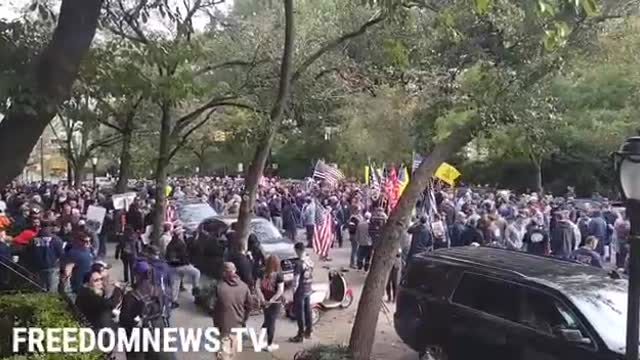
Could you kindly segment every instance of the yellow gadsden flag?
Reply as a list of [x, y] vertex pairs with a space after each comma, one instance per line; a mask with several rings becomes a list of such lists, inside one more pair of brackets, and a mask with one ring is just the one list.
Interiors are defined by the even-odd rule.
[[436, 171], [435, 173], [435, 177], [441, 180], [451, 186], [454, 186], [456, 179], [461, 176], [461, 173], [454, 167], [447, 163], [442, 163]]

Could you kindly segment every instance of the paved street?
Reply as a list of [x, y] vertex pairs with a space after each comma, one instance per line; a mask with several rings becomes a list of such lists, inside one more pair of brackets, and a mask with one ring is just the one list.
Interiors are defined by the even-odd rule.
[[[297, 328], [295, 322], [283, 317], [277, 322], [276, 337], [276, 343], [280, 345], [280, 349], [273, 354], [246, 352], [238, 355], [236, 359], [292, 359], [296, 352], [316, 344], [347, 344], [355, 315], [357, 305], [364, 281], [365, 274], [351, 269], [345, 275], [348, 285], [354, 289], [355, 297], [353, 305], [347, 309], [337, 309], [322, 313], [321, 318], [314, 331], [313, 339], [302, 344], [294, 344], [287, 342], [288, 338], [296, 334]], [[377, 327], [376, 344], [374, 348], [374, 358], [378, 359], [399, 360], [417, 359], [417, 355], [403, 344], [394, 332], [392, 321], [392, 316], [394, 309], [394, 305], [388, 303], [389, 313], [381, 312]], [[172, 315], [172, 325], [178, 327], [207, 327], [212, 326], [212, 319], [194, 305], [190, 291], [180, 293], [180, 306]], [[328, 281], [327, 272], [329, 268], [340, 269], [349, 263], [349, 250], [346, 245], [340, 249], [333, 249], [331, 253], [332, 261], [323, 263], [317, 261], [314, 276], [315, 282]], [[119, 279], [122, 273], [122, 262], [113, 260], [114, 244], [109, 244], [108, 261], [113, 264], [112, 274], [117, 274]], [[184, 360], [212, 359], [212, 354], [203, 351], [196, 353], [181, 353], [178, 358]], [[258, 329], [262, 324], [262, 315], [251, 316], [247, 325]], [[124, 354], [119, 354], [119, 359], [124, 359]]]

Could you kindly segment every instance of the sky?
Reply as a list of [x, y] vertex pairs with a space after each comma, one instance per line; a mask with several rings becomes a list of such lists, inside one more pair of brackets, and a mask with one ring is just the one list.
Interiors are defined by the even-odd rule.
[[0, 2], [0, 19], [7, 20], [15, 19], [18, 15], [18, 10], [28, 2], [24, 0], [4, 0]]
[[[7, 20], [12, 20], [18, 17], [20, 13], [28, 7], [32, 0], [0, 0], [0, 19]], [[205, 16], [196, 16], [194, 19], [194, 26], [196, 29], [203, 28], [209, 19]], [[218, 5], [217, 8], [223, 12], [227, 12], [233, 4], [233, 0], [226, 0], [225, 3]], [[165, 27], [159, 19], [155, 21], [151, 20], [152, 27], [161, 31]], [[178, 4], [182, 4], [181, 0]], [[175, 2], [178, 0], [172, 0]]]

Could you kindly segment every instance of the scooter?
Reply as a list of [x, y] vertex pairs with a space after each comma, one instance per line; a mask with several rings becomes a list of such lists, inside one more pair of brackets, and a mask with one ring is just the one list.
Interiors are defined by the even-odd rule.
[[[312, 284], [312, 292], [310, 296], [310, 300], [312, 317], [312, 324], [316, 324], [319, 321], [322, 311], [338, 308], [348, 308], [354, 301], [353, 289], [349, 288], [343, 275], [339, 271], [331, 270], [328, 275], [329, 279], [329, 283]], [[291, 319], [295, 319], [295, 310], [293, 300], [285, 305], [286, 315]]]

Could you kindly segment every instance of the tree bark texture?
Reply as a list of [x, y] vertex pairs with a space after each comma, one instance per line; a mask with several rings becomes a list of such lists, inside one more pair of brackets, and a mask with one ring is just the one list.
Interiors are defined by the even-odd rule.
[[74, 167], [74, 180], [73, 185], [77, 187], [82, 186], [85, 176], [85, 172], [86, 160], [84, 159], [76, 159]]
[[50, 42], [34, 63], [31, 78], [24, 81], [28, 84], [28, 96], [15, 100], [0, 125], [0, 185], [0, 189], [10, 183], [23, 169], [33, 149], [48, 124], [55, 115], [57, 106], [69, 97], [71, 87], [76, 78], [81, 61], [88, 50], [94, 37], [102, 3], [102, 0], [63, 0], [60, 9], [59, 19]]
[[424, 159], [400, 198], [397, 205], [391, 213], [383, 231], [382, 238], [375, 248], [370, 270], [365, 281], [351, 335], [349, 347], [355, 360], [369, 360], [374, 342], [377, 322], [384, 293], [387, 278], [400, 244], [400, 240], [407, 230], [411, 213], [419, 197], [440, 164], [461, 149], [472, 139], [475, 127], [480, 125], [475, 120], [470, 123], [456, 130], [444, 140], [436, 145], [430, 155]]
[[542, 169], [542, 161], [532, 160], [532, 163], [534, 167], [535, 175], [535, 188], [538, 193], [539, 196], [542, 196], [544, 192], [543, 182]]
[[255, 204], [258, 185], [263, 174], [264, 169], [277, 129], [283, 118], [286, 104], [289, 98], [293, 72], [292, 67], [295, 38], [294, 15], [294, 11], [293, 0], [284, 0], [285, 14], [285, 38], [282, 62], [280, 72], [279, 92], [270, 114], [270, 128], [256, 147], [256, 151], [252, 162], [247, 170], [247, 174], [245, 178], [245, 185], [238, 217], [237, 235], [238, 243], [233, 246], [237, 247], [233, 251], [243, 250], [247, 249], [247, 245], [249, 233], [249, 225]]
[[116, 185], [116, 193], [123, 193], [127, 191], [129, 176], [130, 178], [131, 166], [131, 155], [130, 151], [132, 138], [132, 129], [126, 128], [123, 132], [122, 146], [121, 151], [119, 170], [119, 174], [118, 181]]
[[167, 185], [167, 170], [169, 162], [171, 143], [172, 121], [171, 107], [169, 103], [163, 103], [161, 107], [162, 111], [160, 139], [159, 156], [157, 163], [156, 176], [155, 202], [152, 233], [152, 242], [157, 245], [160, 239], [161, 234], [164, 221], [166, 197], [165, 193], [165, 189]]

